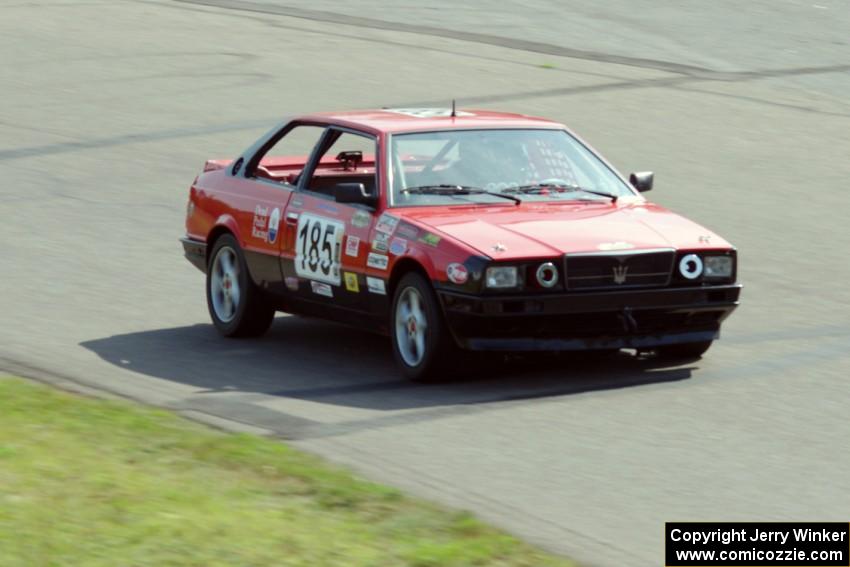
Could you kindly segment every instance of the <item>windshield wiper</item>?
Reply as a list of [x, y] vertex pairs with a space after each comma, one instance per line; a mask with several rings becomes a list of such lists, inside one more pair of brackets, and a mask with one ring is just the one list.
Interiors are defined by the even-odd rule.
[[456, 195], [464, 195], [485, 194], [511, 200], [518, 204], [522, 202], [519, 198], [499, 192], [495, 192], [486, 190], [476, 187], [460, 185], [441, 184], [439, 185], [425, 185], [402, 189], [401, 193], [412, 194]]
[[541, 193], [545, 191], [566, 192], [581, 192], [609, 198], [615, 203], [618, 199], [618, 195], [601, 191], [589, 189], [575, 185], [569, 185], [549, 183], [538, 183], [533, 184], [507, 188], [503, 190], [506, 193], [519, 193], [530, 194]]

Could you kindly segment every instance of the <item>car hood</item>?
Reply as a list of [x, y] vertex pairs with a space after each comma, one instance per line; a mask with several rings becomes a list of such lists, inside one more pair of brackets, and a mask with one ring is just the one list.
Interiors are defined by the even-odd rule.
[[422, 227], [461, 242], [485, 256], [504, 260], [553, 256], [571, 253], [617, 250], [665, 248], [686, 249], [729, 249], [731, 245], [713, 232], [660, 206], [642, 201], [627, 203], [524, 204], [516, 206], [452, 207], [409, 208], [399, 211], [405, 219]]

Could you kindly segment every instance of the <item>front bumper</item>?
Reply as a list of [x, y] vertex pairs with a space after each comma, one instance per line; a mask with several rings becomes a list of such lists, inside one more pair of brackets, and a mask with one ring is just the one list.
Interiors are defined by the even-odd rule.
[[207, 269], [206, 255], [207, 249], [207, 244], [204, 242], [186, 237], [182, 237], [180, 240], [183, 246], [185, 256], [187, 260], [200, 270], [205, 273]]
[[532, 351], [585, 350], [623, 348], [651, 348], [664, 345], [714, 340], [719, 337], [720, 324], [738, 306], [741, 284], [715, 286], [508, 296], [475, 296], [442, 289], [438, 292], [447, 323], [459, 346], [471, 350]]

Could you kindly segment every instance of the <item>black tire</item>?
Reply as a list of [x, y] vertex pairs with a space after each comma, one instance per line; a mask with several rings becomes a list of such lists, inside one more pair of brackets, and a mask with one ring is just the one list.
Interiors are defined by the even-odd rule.
[[[444, 323], [436, 295], [427, 279], [416, 272], [409, 272], [403, 276], [395, 287], [390, 318], [390, 334], [394, 357], [402, 372], [408, 379], [421, 382], [439, 382], [452, 378], [451, 365], [457, 366], [460, 360], [457, 355], [463, 354], [455, 343]], [[409, 334], [405, 334], [400, 326], [405, 319], [404, 313], [399, 314], [405, 304], [410, 305], [410, 293], [416, 294], [421, 300], [420, 312], [424, 315], [426, 323], [423, 340], [423, 351], [418, 361], [410, 359], [412, 351], [414, 359], [419, 353], [418, 348], [412, 348], [411, 343], [416, 343], [415, 339], [410, 338], [409, 326], [405, 327]], [[410, 321], [410, 316], [405, 320]]]
[[[276, 311], [261, 291], [251, 280], [243, 253], [236, 239], [231, 234], [225, 234], [216, 240], [209, 257], [206, 280], [206, 294], [209, 313], [215, 327], [225, 337], [255, 337], [266, 333], [273, 320]], [[225, 278], [225, 257], [232, 268]], [[229, 303], [224, 297], [231, 297]], [[230, 308], [224, 309], [227, 304]]]
[[659, 356], [668, 359], [695, 360], [700, 358], [712, 345], [713, 341], [705, 341], [689, 343], [676, 344], [659, 347], [657, 350]]

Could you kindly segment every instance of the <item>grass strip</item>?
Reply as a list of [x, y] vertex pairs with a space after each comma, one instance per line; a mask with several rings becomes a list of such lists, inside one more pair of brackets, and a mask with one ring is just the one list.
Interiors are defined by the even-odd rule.
[[164, 411], [128, 403], [88, 399], [13, 377], [0, 377], [0, 567], [65, 566], [83, 567], [172, 566], [214, 567], [221, 566], [388, 566], [573, 566], [568, 560], [549, 555], [479, 521], [467, 513], [449, 511], [403, 495], [399, 491], [367, 481], [277, 441], [256, 436], [218, 432]]

